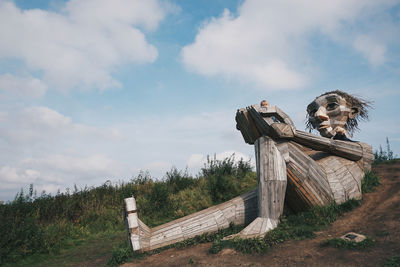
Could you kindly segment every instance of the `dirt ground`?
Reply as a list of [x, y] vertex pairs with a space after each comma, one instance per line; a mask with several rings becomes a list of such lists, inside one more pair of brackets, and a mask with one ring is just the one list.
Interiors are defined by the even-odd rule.
[[[387, 259], [400, 254], [400, 160], [393, 164], [383, 164], [373, 167], [374, 172], [381, 178], [382, 185], [378, 186], [374, 192], [365, 194], [363, 204], [359, 207], [340, 218], [324, 231], [318, 232], [316, 238], [298, 241], [293, 240], [277, 245], [264, 254], [243, 254], [230, 249], [226, 249], [217, 254], [208, 254], [211, 243], [197, 245], [197, 246], [180, 249], [169, 249], [158, 254], [153, 255], [139, 261], [124, 264], [125, 267], [136, 266], [382, 266]], [[324, 240], [335, 237], [339, 237], [348, 232], [354, 232], [363, 234], [373, 238], [377, 242], [370, 248], [353, 251], [319, 246]]]

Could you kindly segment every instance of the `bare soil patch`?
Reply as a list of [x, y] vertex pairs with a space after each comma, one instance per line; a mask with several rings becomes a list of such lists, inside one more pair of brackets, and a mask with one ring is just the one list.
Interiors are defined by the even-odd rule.
[[[354, 210], [345, 214], [323, 231], [316, 233], [316, 238], [304, 240], [291, 240], [274, 247], [264, 254], [243, 254], [231, 249], [226, 249], [217, 254], [208, 253], [211, 243], [197, 245], [197, 246], [180, 249], [172, 248], [140, 260], [124, 264], [123, 266], [382, 266], [387, 259], [400, 254], [400, 160], [392, 164], [383, 164], [373, 167], [374, 171], [381, 180], [382, 185], [378, 186], [374, 192], [365, 194], [363, 204]], [[361, 250], [348, 250], [319, 246], [323, 241], [330, 238], [339, 237], [348, 232], [356, 232], [373, 238], [376, 242], [374, 246]]]

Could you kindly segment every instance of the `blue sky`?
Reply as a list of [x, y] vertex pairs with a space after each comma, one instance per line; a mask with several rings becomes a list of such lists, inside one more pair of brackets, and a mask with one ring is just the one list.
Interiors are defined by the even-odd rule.
[[246, 145], [235, 127], [234, 117], [236, 109], [257, 103], [264, 99], [284, 110], [292, 119], [298, 129], [304, 130], [305, 108], [314, 98], [325, 91], [340, 89], [374, 101], [375, 109], [370, 111], [370, 121], [362, 123], [354, 138], [371, 144], [375, 150], [389, 138], [392, 149], [398, 155], [400, 150], [399, 103], [400, 97], [400, 2], [391, 0], [377, 1], [342, 0], [326, 2], [306, 0], [298, 1], [258, 1], [252, 0], [230, 1], [117, 0], [23, 1], [0, 0], [0, 149], [0, 200], [11, 200], [19, 190], [33, 183], [39, 195], [42, 190], [53, 193], [60, 189], [99, 185], [106, 181], [128, 180], [145, 170], [158, 179], [173, 166], [196, 175], [209, 154], [222, 158], [235, 153], [236, 157], [254, 158], [252, 146]]

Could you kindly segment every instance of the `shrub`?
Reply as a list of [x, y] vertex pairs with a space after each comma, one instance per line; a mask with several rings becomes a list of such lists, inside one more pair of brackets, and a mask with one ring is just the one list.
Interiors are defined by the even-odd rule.
[[174, 166], [170, 171], [165, 174], [165, 180], [167, 184], [170, 188], [172, 193], [176, 193], [187, 188], [191, 186], [195, 183], [194, 179], [188, 175], [187, 170], [185, 170], [185, 172], [178, 171]]
[[257, 186], [256, 174], [251, 172], [250, 162], [246, 162], [242, 159], [235, 163], [234, 154], [232, 156], [223, 160], [217, 160], [214, 155], [214, 159], [207, 158], [207, 162], [202, 170], [201, 169], [202, 176], [207, 182], [207, 188], [214, 204], [229, 200]]
[[44, 241], [43, 231], [38, 222], [27, 210], [27, 202], [19, 200], [12, 205], [1, 205], [0, 208], [0, 248], [0, 264], [9, 261], [13, 262], [19, 259], [40, 251], [43, 252], [47, 252], [45, 248], [42, 245]]

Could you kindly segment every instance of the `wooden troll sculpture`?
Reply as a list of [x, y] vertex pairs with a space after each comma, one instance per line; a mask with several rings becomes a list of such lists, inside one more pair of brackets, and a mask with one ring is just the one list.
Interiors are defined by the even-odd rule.
[[359, 142], [353, 142], [349, 138], [357, 127], [359, 119], [368, 119], [369, 102], [360, 99], [341, 91], [331, 91], [317, 97], [307, 108], [307, 128], [318, 130], [323, 137], [297, 130], [288, 115], [277, 107], [269, 105], [264, 99], [260, 105], [254, 105], [238, 110], [236, 114], [237, 128], [241, 133], [246, 143], [253, 144], [255, 148], [258, 188], [234, 199], [190, 215], [150, 229], [137, 216], [135, 198], [125, 199], [130, 240], [134, 250], [151, 250], [174, 243], [205, 233], [213, 232], [226, 227], [231, 223], [248, 225], [237, 236], [244, 238], [261, 236], [277, 226], [285, 204], [294, 211], [301, 211], [311, 207], [331, 204], [335, 202], [339, 204], [351, 198], [361, 199], [361, 183], [365, 170], [369, 170], [374, 157], [370, 145]]

